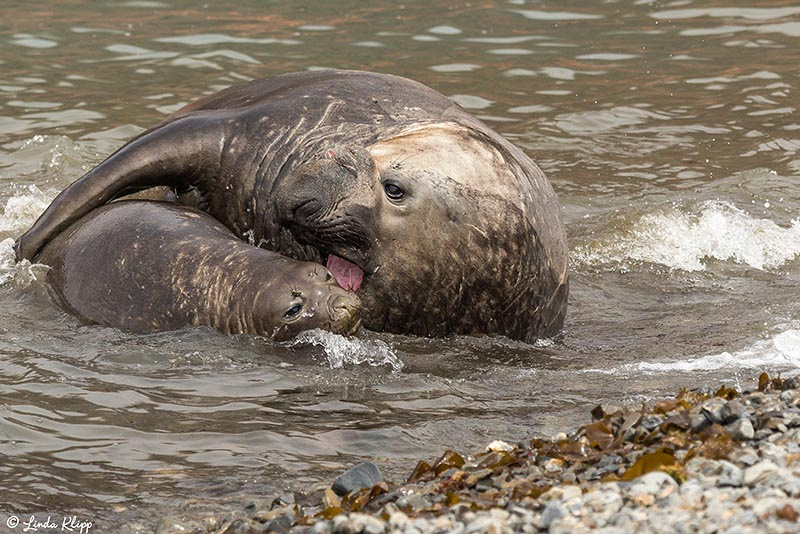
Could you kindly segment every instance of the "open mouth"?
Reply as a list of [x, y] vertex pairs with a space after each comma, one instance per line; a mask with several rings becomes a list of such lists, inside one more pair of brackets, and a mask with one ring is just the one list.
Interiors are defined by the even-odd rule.
[[357, 292], [363, 283], [364, 271], [357, 265], [345, 259], [335, 255], [331, 254], [327, 257], [326, 266], [336, 280], [340, 287], [349, 291]]

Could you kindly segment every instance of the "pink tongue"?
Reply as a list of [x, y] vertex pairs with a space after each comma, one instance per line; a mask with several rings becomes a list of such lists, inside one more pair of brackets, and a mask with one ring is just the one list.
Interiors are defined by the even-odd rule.
[[356, 265], [346, 260], [334, 255], [329, 255], [326, 266], [338, 283], [344, 289], [354, 291], [358, 291], [362, 283], [364, 272]]

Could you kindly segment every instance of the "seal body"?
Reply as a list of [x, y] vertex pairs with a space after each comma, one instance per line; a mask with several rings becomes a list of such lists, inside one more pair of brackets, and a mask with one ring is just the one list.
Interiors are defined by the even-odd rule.
[[329, 272], [322, 265], [294, 260], [250, 245], [238, 239], [215, 219], [192, 208], [160, 202], [136, 201], [118, 201], [90, 212], [45, 246], [38, 259], [49, 266], [48, 279], [63, 307], [87, 322], [138, 332], [170, 330], [192, 325], [206, 325], [227, 334], [249, 333], [268, 336], [280, 340], [287, 339], [304, 330], [320, 328], [343, 334], [355, 333], [360, 322], [360, 302], [354, 294], [339, 287]]
[[420, 83], [394, 76], [367, 72], [330, 70], [289, 74], [232, 87], [188, 105], [161, 124], [139, 135], [60, 194], [37, 222], [17, 241], [17, 257], [34, 258], [42, 246], [84, 213], [125, 193], [157, 185], [169, 185], [241, 237], [247, 235], [262, 247], [298, 259], [327, 264], [343, 285], [357, 289], [363, 303], [364, 325], [373, 330], [432, 336], [455, 334], [497, 334], [528, 341], [557, 333], [564, 321], [568, 289], [568, 251], [557, 199], [545, 175], [528, 156], [447, 98]]

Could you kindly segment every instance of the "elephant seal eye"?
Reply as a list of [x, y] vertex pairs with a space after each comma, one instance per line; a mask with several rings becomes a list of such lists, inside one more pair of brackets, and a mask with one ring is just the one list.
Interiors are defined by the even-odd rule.
[[393, 201], [398, 201], [403, 199], [405, 192], [401, 187], [394, 183], [390, 182], [386, 182], [384, 185], [384, 190], [388, 198]]
[[303, 308], [302, 304], [298, 303], [290, 308], [283, 314], [283, 318], [288, 320], [293, 318], [297, 316], [301, 312]]

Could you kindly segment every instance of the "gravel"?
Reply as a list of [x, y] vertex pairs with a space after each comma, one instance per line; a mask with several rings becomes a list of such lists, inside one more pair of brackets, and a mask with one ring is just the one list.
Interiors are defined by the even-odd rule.
[[646, 408], [599, 406], [592, 410], [592, 421], [572, 432], [549, 439], [538, 438], [513, 446], [496, 440], [483, 452], [468, 457], [449, 450], [433, 462], [420, 461], [404, 483], [383, 481], [375, 464], [360, 464], [343, 475], [352, 485], [337, 484], [336, 493], [329, 487], [278, 499], [266, 511], [250, 503], [240, 513], [187, 519], [163, 518], [157, 528], [159, 534], [187, 533], [222, 534], [281, 532], [326, 534], [551, 532], [556, 533], [600, 532], [605, 533], [764, 533], [800, 532], [800, 379], [772, 379], [762, 374], [758, 390], [740, 392], [724, 386], [714, 391], [681, 391], [675, 398], [664, 400]]

